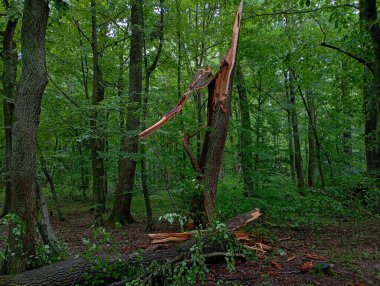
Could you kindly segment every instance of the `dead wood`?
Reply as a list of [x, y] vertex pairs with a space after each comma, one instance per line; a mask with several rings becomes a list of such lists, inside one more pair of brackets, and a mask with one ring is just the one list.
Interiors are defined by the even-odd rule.
[[[64, 261], [37, 269], [28, 271], [15, 275], [0, 276], [0, 286], [60, 286], [81, 285], [83, 274], [96, 271], [96, 268], [93, 268], [95, 262], [82, 258], [77, 258]], [[143, 251], [141, 257], [139, 257], [132, 253], [118, 257], [98, 256], [104, 259], [110, 264], [118, 263], [117, 269], [118, 273], [127, 273], [131, 266], [135, 267], [140, 264], [146, 268], [152, 263], [155, 262], [159, 264], [163, 264], [167, 263], [172, 265], [183, 260], [189, 259], [191, 254], [190, 248], [196, 242], [192, 239], [175, 243], [157, 244], [152, 245]], [[228, 231], [232, 232], [248, 224], [260, 216], [260, 212], [257, 208], [251, 211], [237, 216], [227, 222], [226, 226]], [[110, 277], [106, 282], [111, 285], [118, 280]], [[219, 252], [223, 250], [216, 249], [212, 252]], [[163, 237], [167, 234], [155, 234]], [[243, 218], [247, 218], [244, 223]]]

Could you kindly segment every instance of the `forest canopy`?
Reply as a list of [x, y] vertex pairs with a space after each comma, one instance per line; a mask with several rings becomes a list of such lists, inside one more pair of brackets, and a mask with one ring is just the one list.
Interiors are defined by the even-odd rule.
[[[370, 225], [379, 218], [380, 206], [380, 41], [379, 6], [376, 0], [341, 1], [295, 0], [286, 1], [268, 0], [223, 1], [209, 0], [53, 0], [5, 0], [0, 2], [0, 69], [2, 110], [0, 114], [0, 207], [0, 274], [15, 274], [81, 254], [83, 249], [65, 236], [76, 229], [65, 228], [72, 219], [87, 218], [78, 229], [87, 233], [76, 240], [87, 239], [89, 230], [128, 230], [139, 224], [146, 231], [166, 231], [161, 220], [178, 221], [182, 232], [191, 225], [191, 229], [211, 229], [219, 223], [259, 208], [265, 216], [254, 222], [264, 228], [313, 229], [334, 225], [339, 221], [365, 220]], [[49, 253], [45, 257], [40, 252], [46, 245]], [[127, 248], [136, 249], [138, 240]]]

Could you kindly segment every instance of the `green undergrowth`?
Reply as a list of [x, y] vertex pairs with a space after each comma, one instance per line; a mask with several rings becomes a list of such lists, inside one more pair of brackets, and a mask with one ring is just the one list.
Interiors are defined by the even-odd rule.
[[240, 184], [233, 178], [226, 178], [220, 182], [218, 191], [217, 202], [217, 215], [222, 221], [257, 207], [263, 213], [259, 223], [263, 223], [268, 226], [289, 228], [317, 227], [334, 224], [341, 220], [357, 219], [361, 219], [362, 215], [373, 210], [368, 210], [368, 206], [365, 206], [343, 195], [339, 196], [342, 192], [342, 187], [331, 187], [323, 189], [324, 194], [318, 189], [307, 189], [302, 197], [286, 178], [274, 176], [270, 178], [257, 189], [253, 191], [253, 195], [245, 198], [242, 184]]

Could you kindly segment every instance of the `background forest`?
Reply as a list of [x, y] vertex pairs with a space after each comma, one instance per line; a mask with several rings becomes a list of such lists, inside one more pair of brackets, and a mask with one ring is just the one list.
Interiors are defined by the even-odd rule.
[[[202, 89], [194, 94], [178, 116], [148, 138], [137, 142], [136, 136], [174, 107], [182, 94], [187, 90], [195, 72], [209, 65], [215, 72], [229, 46], [238, 1], [190, 0], [147, 0], [138, 2], [113, 0], [57, 0], [48, 2], [50, 9], [46, 33], [46, 62], [48, 82], [42, 98], [36, 145], [36, 181], [46, 198], [53, 220], [64, 218], [74, 208], [86, 213], [91, 209], [92, 224], [101, 225], [110, 222], [117, 222], [123, 225], [135, 221], [144, 221], [148, 230], [154, 229], [158, 217], [169, 212], [191, 217], [193, 196], [203, 190], [196, 179], [197, 175], [184, 149], [182, 139], [186, 134], [190, 136], [190, 147], [196, 159], [201, 157], [204, 132], [201, 128], [207, 124], [207, 89]], [[230, 120], [219, 179], [214, 218], [222, 221], [257, 207], [263, 212], [266, 227], [282, 227], [292, 229], [313, 228], [334, 224], [342, 220], [359, 220], [377, 217], [380, 211], [379, 175], [380, 171], [380, 115], [380, 47], [379, 8], [374, 0], [322, 0], [298, 0], [282, 1], [246, 0], [244, 10], [231, 96]], [[0, 144], [0, 163], [1, 173], [0, 204], [3, 208], [2, 218], [11, 211], [11, 166], [18, 163], [11, 157], [13, 110], [21, 74], [23, 55], [21, 51], [24, 0], [6, 0], [1, 2], [0, 15], [2, 102]]]

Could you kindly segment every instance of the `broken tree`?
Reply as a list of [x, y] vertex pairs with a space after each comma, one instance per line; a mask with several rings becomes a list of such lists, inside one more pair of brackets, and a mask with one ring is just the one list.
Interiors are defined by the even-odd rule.
[[159, 121], [147, 129], [140, 133], [140, 139], [146, 138], [179, 113], [191, 95], [198, 90], [208, 87], [207, 126], [204, 143], [199, 161], [196, 160], [191, 151], [189, 143], [189, 136], [184, 137], [184, 145], [189, 156], [193, 167], [198, 173], [197, 178], [198, 182], [202, 189], [201, 195], [194, 195], [192, 206], [192, 213], [197, 215], [194, 219], [195, 224], [205, 226], [211, 223], [211, 215], [214, 208], [219, 174], [223, 155], [230, 115], [231, 105], [231, 88], [236, 59], [243, 6], [242, 0], [237, 12], [233, 29], [231, 45], [226, 56], [222, 60], [218, 71], [214, 76], [209, 67], [197, 71], [195, 74], [187, 92], [182, 95], [178, 102], [176, 107], [163, 116]]
[[[76, 258], [64, 261], [15, 275], [0, 276], [0, 286], [60, 286], [83, 285], [83, 275], [91, 273], [95, 278], [97, 274], [105, 276], [102, 285], [125, 285], [126, 281], [115, 284], [110, 284], [121, 279], [119, 274], [126, 275], [134, 267], [141, 265], [146, 271], [153, 262], [164, 265], [172, 266], [177, 263], [187, 259], [191, 256], [191, 247], [195, 244], [195, 240], [191, 239], [191, 235], [187, 235], [188, 240], [177, 243], [172, 243], [160, 245], [153, 244], [142, 252], [140, 256], [133, 253], [123, 254], [117, 257], [111, 257], [106, 255], [97, 257], [104, 257], [104, 263], [102, 260], [102, 265], [113, 265], [111, 273], [104, 272], [105, 267], [96, 267], [96, 260], [88, 260], [84, 258]], [[261, 214], [259, 209], [255, 209], [245, 213], [241, 214], [233, 218], [226, 223], [226, 231], [233, 232], [251, 223], [255, 220], [259, 218]], [[221, 246], [220, 241], [214, 247], [218, 250]], [[204, 237], [205, 241], [211, 237]], [[100, 284], [90, 284], [94, 286]]]

